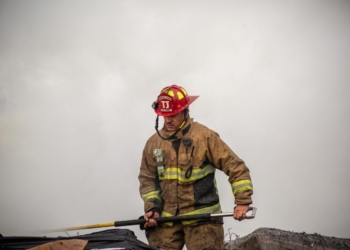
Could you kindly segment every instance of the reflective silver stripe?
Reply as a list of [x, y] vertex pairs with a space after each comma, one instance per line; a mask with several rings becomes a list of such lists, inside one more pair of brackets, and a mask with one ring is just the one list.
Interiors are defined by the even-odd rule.
[[160, 191], [158, 190], [154, 191], [151, 191], [141, 195], [141, 196], [144, 201], [145, 202], [149, 200], [150, 199], [156, 199], [161, 200], [160, 193], [159, 195]]
[[202, 178], [214, 172], [215, 172], [216, 168], [210, 164], [207, 164], [205, 167], [197, 169], [192, 169], [192, 174], [190, 178], [185, 178], [186, 170], [182, 170], [179, 168], [173, 167], [169, 168], [165, 168], [163, 173], [164, 177], [161, 179], [166, 180], [164, 179], [171, 180], [178, 180], [183, 182], [187, 182], [197, 180]]
[[239, 192], [243, 192], [249, 190], [253, 190], [252, 182], [249, 180], [242, 180], [235, 182], [231, 185], [232, 187], [233, 194], [235, 195]]
[[[199, 209], [188, 213], [182, 214], [180, 214], [181, 216], [192, 215], [207, 213], [213, 214], [220, 213], [222, 212], [221, 208], [220, 203], [218, 203], [212, 206]], [[182, 221], [183, 226], [184, 225], [188, 225], [196, 222], [199, 220], [189, 220], [187, 221]], [[164, 211], [163, 210], [161, 216], [163, 217], [167, 217], [174, 216], [174, 215]], [[168, 223], [163, 223], [169, 226], [173, 226], [173, 222], [166, 222]]]
[[211, 213], [219, 213], [221, 212], [221, 208], [220, 203], [216, 203], [215, 205], [198, 209], [194, 211], [183, 214], [180, 215], [192, 215], [196, 214]]
[[[161, 216], [162, 217], [168, 217], [175, 216], [165, 211], [162, 211]], [[172, 226], [173, 224], [173, 222], [164, 222], [166, 223], [162, 223], [168, 226]]]
[[[201, 209], [195, 210], [195, 211], [183, 214], [184, 215], [192, 215], [196, 214], [211, 213], [209, 214], [221, 213], [221, 208], [220, 203], [218, 203], [212, 206], [208, 207], [206, 207]], [[196, 222], [198, 220], [190, 220], [188, 221], [182, 221], [183, 226], [184, 225], [188, 225]]]

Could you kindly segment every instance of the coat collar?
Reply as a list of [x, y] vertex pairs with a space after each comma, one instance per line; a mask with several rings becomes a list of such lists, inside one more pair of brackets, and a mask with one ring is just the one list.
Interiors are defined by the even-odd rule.
[[[193, 118], [188, 117], [186, 122], [183, 128], [180, 129], [176, 134], [173, 139], [176, 139], [181, 138], [187, 134], [191, 128], [193, 123]], [[162, 136], [167, 137], [171, 136], [174, 132], [169, 132], [165, 131], [164, 126], [163, 127], [161, 131], [162, 135]]]

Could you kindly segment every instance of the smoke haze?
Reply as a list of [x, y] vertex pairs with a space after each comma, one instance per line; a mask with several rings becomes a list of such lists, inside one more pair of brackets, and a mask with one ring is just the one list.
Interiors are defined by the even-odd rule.
[[[262, 226], [346, 238], [350, 237], [350, 214], [345, 212], [350, 205], [349, 191], [350, 129], [350, 28], [350, 1], [326, 1], [159, 1], [46, 1], [42, 0], [22, 1], [1, 0], [0, 5], [0, 233], [4, 236], [20, 236], [39, 235], [38, 230], [133, 219], [143, 214], [143, 203], [138, 192], [138, 175], [142, 151], [147, 139], [154, 133], [155, 114], [150, 106], [162, 88], [172, 84], [183, 86], [189, 94], [201, 96], [191, 105], [190, 113], [195, 120], [218, 132], [223, 140], [245, 161], [251, 172], [254, 186], [253, 205], [258, 208], [256, 219], [239, 222], [225, 217], [225, 232], [231, 231], [243, 236]], [[226, 176], [218, 170], [217, 177], [222, 207], [225, 212], [233, 211], [234, 199]], [[145, 241], [144, 233], [136, 227], [130, 227], [141, 241]], [[83, 230], [79, 234], [88, 233], [95, 230]]]

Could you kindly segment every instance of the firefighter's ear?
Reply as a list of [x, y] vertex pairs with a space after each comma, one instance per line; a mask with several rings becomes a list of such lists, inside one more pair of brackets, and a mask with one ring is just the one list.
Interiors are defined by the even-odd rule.
[[188, 118], [189, 112], [189, 108], [186, 108], [184, 111], [184, 117], [185, 119]]
[[155, 100], [152, 104], [152, 108], [155, 109], [159, 108], [158, 107], [158, 102], [156, 101]]

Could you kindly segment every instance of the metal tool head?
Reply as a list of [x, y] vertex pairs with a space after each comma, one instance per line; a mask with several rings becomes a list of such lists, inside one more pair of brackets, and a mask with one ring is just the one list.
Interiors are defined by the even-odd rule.
[[[257, 209], [256, 207], [249, 207], [246, 217], [246, 219], [251, 219], [255, 218], [256, 213]], [[251, 210], [251, 215], [249, 215], [249, 214]]]

